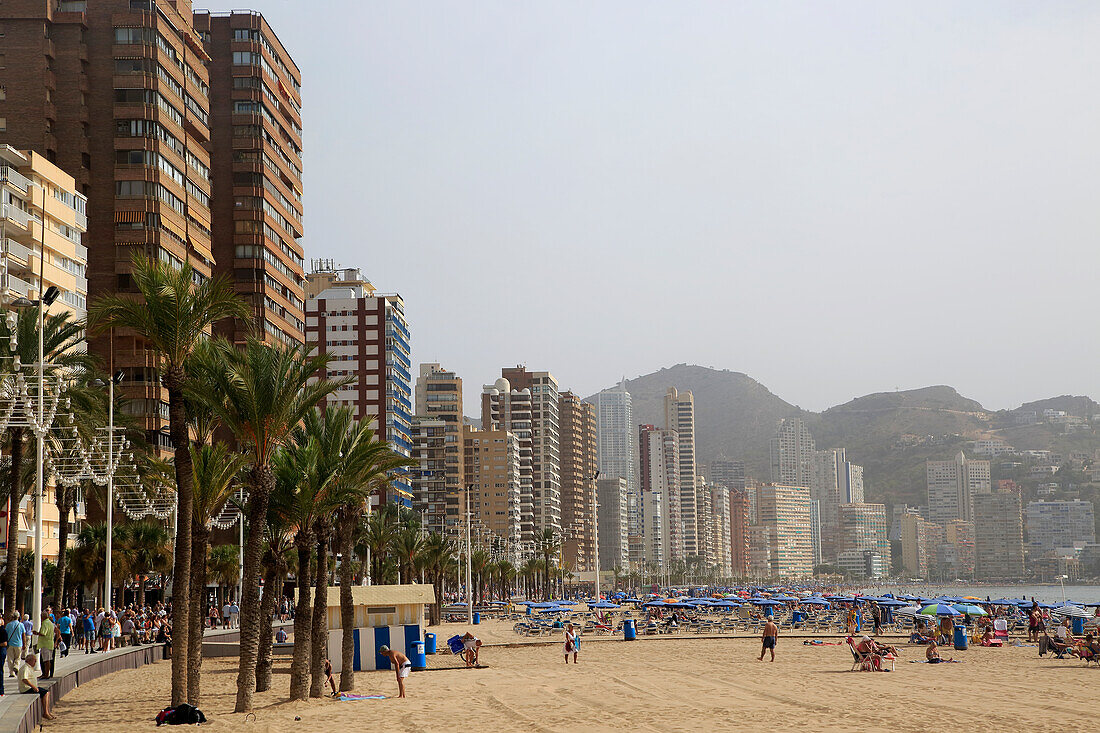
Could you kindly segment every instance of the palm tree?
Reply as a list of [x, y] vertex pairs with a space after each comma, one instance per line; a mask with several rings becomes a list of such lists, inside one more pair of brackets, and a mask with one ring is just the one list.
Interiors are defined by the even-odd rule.
[[217, 602], [220, 608], [229, 597], [228, 590], [237, 584], [240, 576], [240, 565], [239, 548], [235, 545], [217, 545], [209, 548], [207, 559], [207, 570], [209, 578], [218, 584]]
[[170, 538], [167, 530], [160, 521], [144, 520], [118, 525], [115, 530], [128, 573], [134, 576], [138, 583], [138, 603], [143, 606], [145, 601], [144, 582], [148, 573], [166, 571], [170, 566]]
[[260, 631], [259, 586], [265, 522], [270, 495], [275, 485], [275, 473], [271, 464], [274, 453], [289, 440], [290, 433], [314, 406], [350, 380], [316, 379], [316, 375], [330, 361], [327, 353], [311, 356], [305, 347], [264, 343], [251, 337], [241, 350], [222, 340], [218, 341], [225, 367], [214, 374], [213, 390], [205, 396], [214, 413], [224, 426], [233, 432], [250, 465], [247, 473], [249, 492], [247, 532], [242, 580], [240, 651], [235, 712], [251, 711], [256, 681]]
[[141, 298], [123, 294], [102, 294], [90, 312], [90, 322], [97, 333], [113, 327], [130, 329], [147, 342], [158, 358], [161, 380], [168, 393], [170, 434], [174, 448], [177, 498], [176, 517], [177, 534], [174, 551], [173, 576], [173, 611], [176, 621], [173, 630], [172, 689], [171, 704], [175, 706], [187, 700], [188, 666], [191, 642], [189, 626], [191, 595], [190, 587], [193, 514], [193, 471], [191, 463], [187, 410], [184, 399], [185, 363], [199, 341], [205, 338], [213, 324], [227, 318], [250, 318], [250, 309], [236, 292], [230, 278], [215, 277], [196, 284], [193, 269], [188, 262], [179, 267], [135, 253], [131, 267], [131, 278]]
[[543, 557], [543, 568], [544, 572], [543, 583], [543, 590], [544, 600], [549, 600], [550, 596], [551, 578], [551, 573], [550, 571], [552, 567], [551, 558], [557, 555], [561, 548], [561, 544], [555, 532], [552, 528], [545, 528], [537, 538], [540, 550]]
[[359, 553], [368, 555], [370, 559], [370, 572], [373, 582], [378, 583], [384, 580], [383, 568], [391, 551], [396, 538], [397, 508], [395, 504], [386, 504], [367, 514], [360, 536], [360, 544], [366, 549], [366, 553]]
[[392, 543], [392, 550], [398, 561], [399, 573], [399, 583], [410, 583], [415, 576], [416, 568], [416, 559], [423, 545], [422, 530], [417, 526], [406, 526], [397, 531]]
[[[188, 620], [192, 637], [198, 642], [190, 646], [188, 657], [188, 703], [193, 706], [199, 706], [200, 690], [200, 675], [206, 604], [206, 592], [209, 557], [210, 525], [233, 495], [244, 460], [243, 456], [231, 452], [225, 443], [219, 442], [213, 445], [192, 444], [191, 449], [194, 493], [191, 566], [192, 603]], [[237, 563], [237, 548], [231, 548], [233, 565]]]
[[[60, 370], [87, 369], [90, 365], [90, 359], [84, 351], [77, 348], [84, 343], [84, 325], [66, 312], [45, 315], [43, 320], [42, 345], [47, 377], [54, 375]], [[11, 372], [16, 357], [23, 364], [33, 365], [37, 363], [39, 336], [37, 309], [24, 309], [17, 312], [14, 329], [10, 328], [6, 319], [0, 319], [0, 369]], [[28, 480], [35, 470], [25, 455], [26, 440], [29, 436], [27, 428], [12, 426], [7, 429], [9, 446], [7, 454], [11, 461], [7, 480], [0, 483], [0, 505], [10, 498], [12, 507], [18, 507], [27, 490]], [[6, 562], [4, 607], [8, 612], [16, 606], [16, 570], [18, 562], [18, 542], [8, 542], [6, 550]], [[8, 537], [16, 537], [19, 511], [9, 511], [8, 516]], [[36, 385], [32, 379], [28, 387], [32, 395], [37, 395]], [[14, 334], [17, 339], [13, 350], [10, 336]]]
[[277, 473], [275, 487], [270, 498], [268, 511], [264, 528], [265, 542], [263, 559], [264, 571], [264, 592], [261, 603], [260, 638], [256, 678], [256, 692], [263, 692], [270, 689], [273, 663], [272, 658], [273, 618], [276, 602], [282, 598], [283, 581], [286, 577], [288, 566], [294, 561], [293, 544], [293, 527], [288, 518], [291, 514], [297, 491], [297, 476], [281, 477]]
[[443, 586], [444, 578], [455, 563], [455, 557], [456, 545], [452, 539], [436, 532], [432, 532], [425, 541], [422, 554], [424, 567], [433, 585], [435, 593], [435, 602], [431, 605], [429, 624], [434, 625], [441, 623], [441, 611], [443, 596]]
[[[471, 565], [471, 575], [476, 579], [474, 589], [468, 589], [469, 601], [471, 603], [484, 603], [483, 591], [484, 581], [483, 575], [489, 566], [491, 559], [489, 555], [482, 550], [476, 550], [471, 553], [470, 561]], [[472, 592], [476, 590], [476, 595]]]

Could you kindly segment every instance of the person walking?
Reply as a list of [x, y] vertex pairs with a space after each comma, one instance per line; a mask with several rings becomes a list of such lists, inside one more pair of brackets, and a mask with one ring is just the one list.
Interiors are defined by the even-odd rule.
[[57, 623], [59, 636], [61, 643], [59, 646], [61, 658], [67, 656], [72, 643], [72, 637], [73, 619], [68, 610], [66, 609], [62, 611]]
[[7, 647], [6, 654], [6, 664], [9, 670], [9, 676], [14, 677], [19, 667], [19, 663], [23, 655], [23, 633], [24, 629], [22, 623], [19, 619], [20, 615], [18, 611], [12, 611], [9, 616], [9, 622], [4, 628], [4, 634]]
[[775, 650], [778, 634], [778, 627], [774, 622], [771, 617], [767, 617], [767, 620], [763, 628], [762, 635], [762, 648], [758, 660], [762, 661], [766, 651], [770, 653], [770, 661], [774, 663], [775, 657]]
[[240, 609], [237, 601], [233, 601], [230, 606], [229, 621], [229, 628], [239, 628], [239, 619]]
[[54, 665], [54, 659], [56, 632], [56, 626], [50, 618], [48, 611], [42, 611], [38, 632], [33, 632], [38, 638], [37, 644], [42, 671], [42, 677], [47, 680], [52, 676]]
[[578, 663], [579, 644], [577, 636], [574, 630], [574, 626], [570, 622], [565, 629], [564, 653], [565, 659], [565, 663], [568, 664], [570, 654], [572, 654], [574, 664]]

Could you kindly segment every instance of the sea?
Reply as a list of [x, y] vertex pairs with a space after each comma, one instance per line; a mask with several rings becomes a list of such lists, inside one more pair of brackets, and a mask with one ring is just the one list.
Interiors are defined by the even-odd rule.
[[1006, 586], [959, 583], [951, 584], [888, 584], [866, 587], [860, 592], [872, 595], [880, 595], [884, 593], [918, 595], [923, 597], [952, 596], [971, 596], [994, 599], [1007, 598], [1034, 598], [1038, 601], [1051, 604], [1061, 604], [1063, 600], [1080, 603], [1100, 603], [1100, 585], [1067, 585], [1063, 587], [1057, 584], [1035, 585], [1014, 585]]

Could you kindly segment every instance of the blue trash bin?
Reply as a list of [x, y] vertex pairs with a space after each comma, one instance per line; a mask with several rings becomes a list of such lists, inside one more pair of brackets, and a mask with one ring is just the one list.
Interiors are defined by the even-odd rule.
[[636, 630], [635, 621], [632, 619], [624, 619], [623, 626], [624, 640], [636, 640]]
[[773, 615], [773, 607], [770, 605], [764, 605], [764, 615], [770, 619]]
[[422, 670], [426, 669], [426, 663], [425, 644], [421, 641], [413, 641], [409, 643], [408, 656], [414, 670]]
[[427, 633], [425, 636], [425, 654], [432, 655], [436, 654], [437, 646], [437, 639], [435, 633]]
[[1083, 618], [1073, 617], [1071, 621], [1072, 625], [1072, 632], [1076, 637], [1084, 634], [1085, 619]]
[[969, 642], [967, 632], [965, 627], [961, 625], [956, 625], [954, 628], [954, 632], [953, 641], [955, 650], [967, 650]]
[[473, 615], [473, 624], [476, 625], [480, 624], [480, 613], [478, 612], [474, 612]]

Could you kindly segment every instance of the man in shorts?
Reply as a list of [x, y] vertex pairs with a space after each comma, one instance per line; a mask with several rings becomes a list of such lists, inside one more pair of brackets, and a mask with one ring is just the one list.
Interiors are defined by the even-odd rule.
[[39, 685], [36, 664], [37, 660], [34, 653], [30, 652], [26, 655], [24, 662], [20, 668], [18, 677], [19, 689], [21, 693], [38, 695], [43, 707], [43, 717], [47, 720], [54, 720], [55, 716], [51, 713], [47, 697], [48, 690]]
[[38, 639], [37, 643], [42, 670], [42, 678], [47, 679], [52, 678], [54, 654], [56, 643], [56, 626], [52, 621], [48, 612], [43, 610], [38, 631], [34, 632]]
[[778, 628], [771, 617], [766, 617], [766, 622], [763, 629], [762, 636], [762, 649], [758, 660], [763, 661], [765, 651], [770, 652], [770, 661], [774, 662], [775, 656], [774, 652], [778, 635]]
[[4, 629], [5, 640], [7, 644], [6, 663], [9, 670], [9, 676], [14, 677], [19, 667], [19, 663], [22, 656], [23, 642], [23, 626], [18, 611], [12, 611], [9, 616], [9, 622]]
[[406, 698], [405, 681], [411, 671], [412, 667], [410, 660], [404, 654], [385, 645], [379, 647], [379, 653], [389, 659], [394, 666], [395, 670], [399, 692], [398, 698]]

